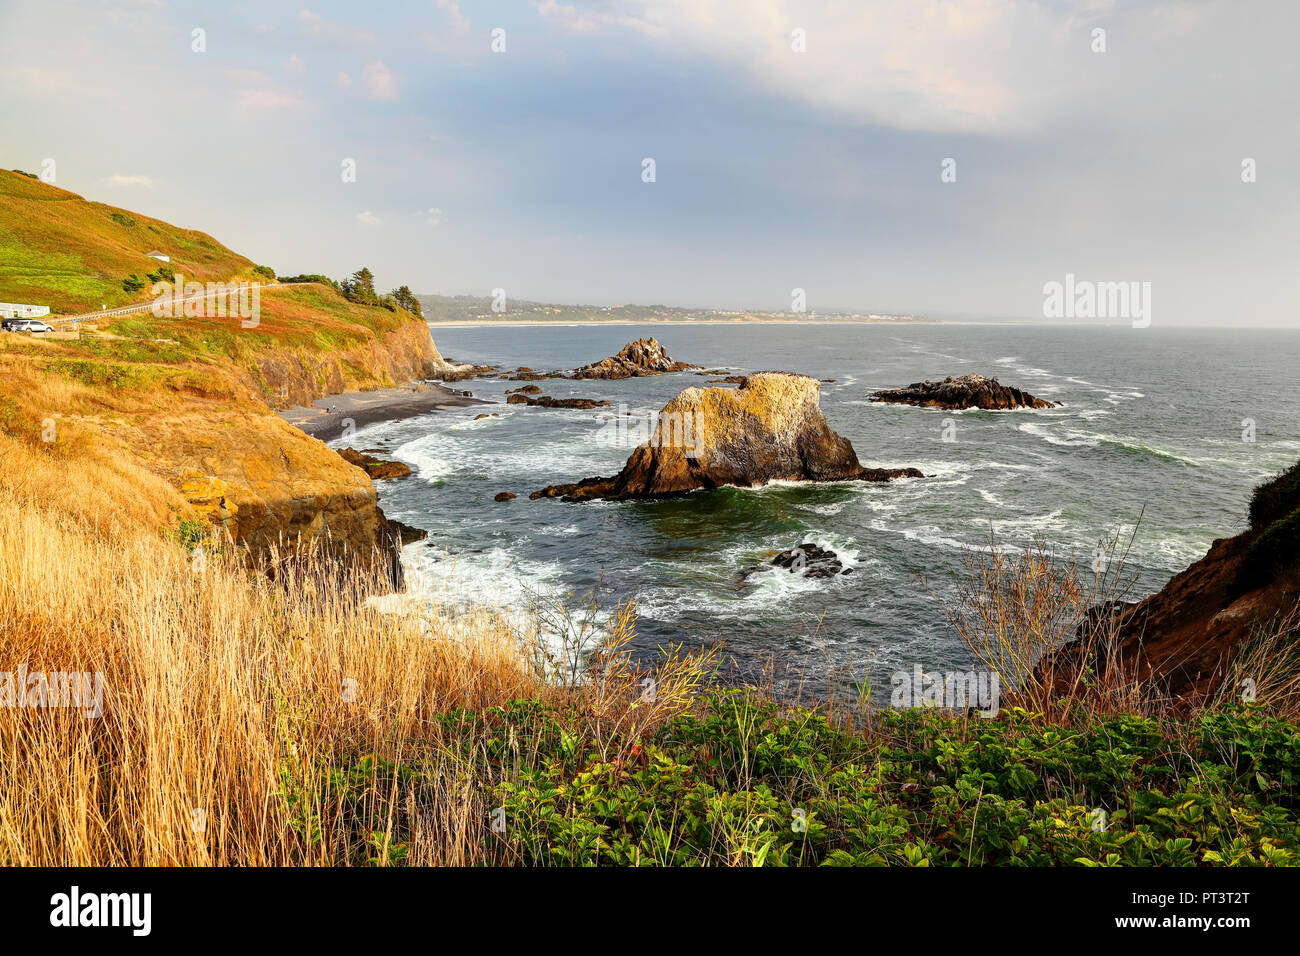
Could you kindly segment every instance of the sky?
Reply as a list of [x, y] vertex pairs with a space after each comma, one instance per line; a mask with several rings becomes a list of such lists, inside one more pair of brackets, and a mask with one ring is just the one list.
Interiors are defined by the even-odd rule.
[[344, 275], [368, 265], [381, 287], [562, 302], [788, 310], [800, 288], [809, 308], [989, 319], [1042, 317], [1048, 282], [1149, 282], [1152, 325], [1300, 326], [1300, 56], [1300, 4], [1287, 0], [821, 0], [428, 0], [361, 4], [312, 0], [239, 4], [144, 0], [0, 2], [0, 165], [37, 172], [51, 159], [59, 187], [201, 231], [278, 272]]

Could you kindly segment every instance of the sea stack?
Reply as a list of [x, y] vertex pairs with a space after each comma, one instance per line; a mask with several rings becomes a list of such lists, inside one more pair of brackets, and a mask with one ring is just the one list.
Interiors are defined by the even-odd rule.
[[1008, 410], [1022, 408], [1039, 409], [1057, 407], [1058, 403], [1038, 398], [1012, 386], [1001, 385], [996, 377], [990, 378], [975, 373], [960, 377], [948, 377], [941, 381], [926, 381], [912, 384], [904, 388], [878, 391], [870, 396], [875, 401], [957, 410], [972, 408], [991, 410]]
[[673, 360], [656, 338], [651, 337], [637, 340], [628, 344], [616, 355], [574, 370], [573, 377], [580, 379], [619, 379], [695, 369], [699, 366]]
[[901, 477], [924, 477], [916, 468], [889, 469], [867, 468], [860, 463], [850, 442], [830, 429], [819, 406], [820, 384], [815, 378], [783, 372], [765, 372], [749, 375], [741, 388], [686, 388], [662, 409], [652, 439], [636, 448], [618, 476], [588, 478], [573, 484], [552, 485], [532, 493], [530, 498], [559, 497], [566, 501], [652, 499], [723, 486], [756, 487], [775, 480], [816, 481], [887, 481]]

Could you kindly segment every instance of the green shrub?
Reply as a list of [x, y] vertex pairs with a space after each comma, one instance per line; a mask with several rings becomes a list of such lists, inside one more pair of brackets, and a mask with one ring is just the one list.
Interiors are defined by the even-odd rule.
[[298, 274], [300, 275], [279, 277], [278, 281], [284, 284], [296, 284], [317, 283], [328, 286], [337, 292], [341, 291], [338, 282], [326, 276], [317, 274]]
[[1278, 571], [1294, 566], [1300, 558], [1300, 511], [1295, 511], [1286, 518], [1274, 522], [1251, 544], [1244, 561], [1242, 571], [1242, 581], [1250, 585], [1260, 585], [1272, 579]]
[[1273, 522], [1290, 514], [1300, 507], [1300, 461], [1296, 465], [1257, 487], [1253, 494], [1249, 510], [1251, 527], [1255, 529], [1265, 528]]

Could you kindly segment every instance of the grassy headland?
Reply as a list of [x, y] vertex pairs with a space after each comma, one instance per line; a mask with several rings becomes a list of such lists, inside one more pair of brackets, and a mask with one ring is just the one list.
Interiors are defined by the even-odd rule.
[[[185, 229], [127, 210], [92, 201], [17, 171], [0, 170], [0, 288], [8, 301], [48, 305], [54, 314], [86, 312], [147, 299], [146, 275], [165, 264], [146, 254], [159, 250], [170, 257], [169, 268], [185, 275], [186, 279], [205, 282], [263, 278], [252, 261], [231, 251], [203, 232]], [[143, 282], [131, 290], [130, 276]]]

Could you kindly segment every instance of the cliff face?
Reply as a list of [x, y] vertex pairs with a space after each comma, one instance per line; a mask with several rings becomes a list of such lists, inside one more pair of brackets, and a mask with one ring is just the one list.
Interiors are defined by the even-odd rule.
[[[112, 457], [131, 473], [156, 475], [177, 491], [181, 500], [156, 509], [159, 532], [175, 529], [174, 521], [195, 520], [223, 527], [255, 560], [305, 544], [383, 573], [393, 586], [401, 586], [394, 542], [400, 533], [382, 514], [370, 477], [323, 444], [284, 422], [267, 405], [260, 369], [297, 369], [286, 381], [288, 395], [309, 402], [339, 387], [372, 387], [427, 375], [436, 354], [425, 323], [386, 313], [375, 318], [387, 326], [354, 336], [362, 341], [347, 350], [314, 349], [300, 341], [281, 345], [273, 311], [259, 337], [236, 338], [237, 347], [218, 355], [188, 350], [190, 330], [178, 323], [171, 344], [141, 344], [143, 340], [0, 341], [0, 404], [10, 402], [38, 424], [29, 444], [40, 450], [39, 422], [53, 420], [61, 443], [77, 434], [82, 445]], [[120, 510], [120, 495], [99, 494], [92, 485], [83, 495], [85, 509]], [[77, 453], [72, 447], [59, 447], [74, 465]], [[141, 483], [139, 494], [155, 494]]]
[[309, 403], [322, 396], [373, 387], [388, 387], [412, 380], [436, 377], [442, 371], [451, 367], [438, 353], [426, 325], [421, 322], [408, 322], [394, 329], [388, 330], [357, 347], [335, 352], [307, 349], [274, 351], [257, 357], [253, 380], [260, 383], [264, 397], [273, 408], [281, 409]]
[[164, 424], [161, 428], [147, 426], [141, 431], [154, 440], [155, 465], [178, 480], [181, 493], [209, 523], [223, 527], [237, 544], [247, 548], [257, 558], [276, 550], [283, 554], [301, 544], [311, 544], [333, 556], [390, 573], [396, 528], [391, 528], [378, 505], [373, 483], [362, 469], [350, 464], [329, 448], [274, 417], [251, 417], [239, 420], [226, 419], [218, 429], [206, 428], [195, 422], [175, 422], [186, 426], [181, 434]]
[[1203, 558], [1170, 580], [1161, 591], [1121, 611], [1116, 651], [1123, 666], [1142, 678], [1154, 681], [1174, 697], [1193, 698], [1216, 691], [1235, 652], [1261, 628], [1267, 628], [1280, 615], [1290, 611], [1300, 599], [1300, 542], [1295, 530], [1300, 522], [1300, 464], [1257, 489], [1251, 511], [1252, 528], [1232, 538], [1216, 540]]
[[533, 493], [531, 497], [561, 497], [566, 500], [656, 498], [725, 485], [752, 487], [776, 480], [827, 481], [867, 480], [885, 481], [898, 477], [922, 477], [916, 469], [868, 469], [861, 466], [850, 442], [830, 429], [819, 406], [820, 384], [814, 378], [779, 371], [751, 374], [739, 389], [687, 388], [663, 407], [653, 439], [635, 449], [620, 474], [611, 478], [589, 478], [577, 483], [551, 486]]
[[[373, 484], [365, 471], [271, 413], [234, 417], [227, 412], [214, 428], [198, 423], [154, 436], [158, 463], [180, 479], [182, 494], [195, 505], [211, 500], [213, 484], [221, 484], [218, 506], [209, 508], [209, 516], [256, 556], [306, 542], [334, 556], [386, 573], [394, 587], [401, 588], [401, 570], [395, 554], [401, 532], [383, 516]], [[435, 375], [440, 358], [424, 323], [409, 323], [362, 348], [316, 358], [295, 353], [263, 356], [260, 367], [264, 380], [271, 383], [280, 372], [285, 404], [307, 404], [323, 396], [356, 388], [355, 369], [359, 368], [378, 381], [394, 384]]]

